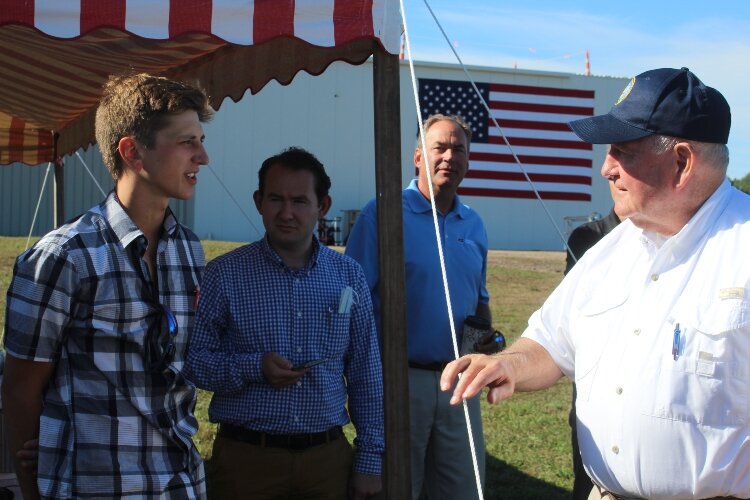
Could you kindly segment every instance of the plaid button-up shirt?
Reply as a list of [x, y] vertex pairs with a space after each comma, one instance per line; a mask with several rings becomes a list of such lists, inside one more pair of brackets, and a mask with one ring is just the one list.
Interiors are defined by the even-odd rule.
[[[179, 224], [168, 209], [156, 255], [157, 284], [151, 278], [143, 257], [147, 240], [111, 193], [105, 201], [74, 221], [50, 233], [17, 259], [7, 298], [5, 346], [10, 355], [22, 359], [57, 364], [46, 391], [40, 423], [38, 474], [39, 491], [44, 498], [98, 497], [159, 498], [204, 498], [205, 486], [202, 460], [191, 439], [198, 427], [193, 412], [196, 390], [182, 375], [188, 332], [192, 331], [199, 278], [205, 265], [202, 247], [196, 235]], [[144, 367], [144, 340], [149, 328], [157, 328], [162, 304], [169, 306], [178, 321], [175, 358], [164, 373], [153, 373]]]

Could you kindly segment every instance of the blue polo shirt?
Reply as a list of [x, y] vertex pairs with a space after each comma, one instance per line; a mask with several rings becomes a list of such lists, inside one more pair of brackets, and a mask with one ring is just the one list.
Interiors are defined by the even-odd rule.
[[[419, 192], [415, 178], [403, 192], [404, 253], [407, 308], [407, 325], [409, 360], [421, 364], [454, 360], [454, 353], [430, 202]], [[464, 319], [474, 314], [479, 303], [487, 304], [490, 298], [486, 288], [486, 271], [488, 243], [485, 227], [478, 214], [460, 201], [457, 195], [452, 210], [444, 216], [438, 212], [439, 229], [442, 242], [452, 307], [459, 347]], [[380, 330], [380, 306], [376, 201], [372, 200], [362, 210], [348, 238], [346, 253], [361, 264], [372, 294], [376, 320]]]

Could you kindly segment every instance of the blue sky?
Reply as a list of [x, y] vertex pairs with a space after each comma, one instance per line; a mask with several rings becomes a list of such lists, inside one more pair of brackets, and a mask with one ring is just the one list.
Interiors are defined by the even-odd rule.
[[[733, 123], [729, 141], [730, 155], [729, 177], [740, 178], [750, 171], [750, 0], [716, 0], [712, 2], [661, 0], [631, 0], [627, 2], [604, 0], [530, 0], [512, 2], [500, 0], [427, 0], [463, 60], [467, 64], [528, 69], [584, 73], [585, 51], [589, 49], [592, 75], [631, 77], [646, 70], [661, 67], [688, 67], [707, 84], [721, 91], [731, 106]], [[431, 17], [422, 0], [404, 0], [413, 58], [426, 61], [457, 62]]]

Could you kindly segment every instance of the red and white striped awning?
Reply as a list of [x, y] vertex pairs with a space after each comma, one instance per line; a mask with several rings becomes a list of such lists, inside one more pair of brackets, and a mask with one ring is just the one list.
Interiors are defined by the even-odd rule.
[[141, 71], [187, 79], [196, 79], [207, 89], [216, 110], [227, 95], [237, 101], [248, 88], [255, 93], [273, 78], [284, 84], [289, 83], [299, 70], [318, 75], [333, 61], [341, 60], [356, 64], [364, 62], [379, 44], [391, 54], [399, 52], [400, 20], [397, 0], [0, 0], [0, 164], [19, 162], [39, 164], [93, 143], [93, 115], [102, 85], [110, 74]]

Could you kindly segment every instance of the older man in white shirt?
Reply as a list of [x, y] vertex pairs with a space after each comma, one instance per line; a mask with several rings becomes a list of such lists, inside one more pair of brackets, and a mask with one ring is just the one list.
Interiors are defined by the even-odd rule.
[[441, 380], [442, 390], [449, 390], [460, 371], [464, 374], [453, 393], [454, 405], [489, 385], [489, 401], [498, 402], [515, 392], [547, 388], [565, 374], [577, 383], [578, 436], [584, 466], [595, 484], [589, 499], [683, 499], [750, 498], [750, 247], [750, 197], [731, 187], [725, 178], [728, 161], [727, 143], [731, 120], [729, 107], [722, 95], [685, 68], [649, 70], [633, 79], [608, 114], [571, 122], [571, 129], [586, 142], [612, 144], [600, 172], [614, 185], [615, 212], [626, 220], [588, 251], [531, 319], [523, 337], [505, 352], [494, 356], [468, 355], [448, 365]]

